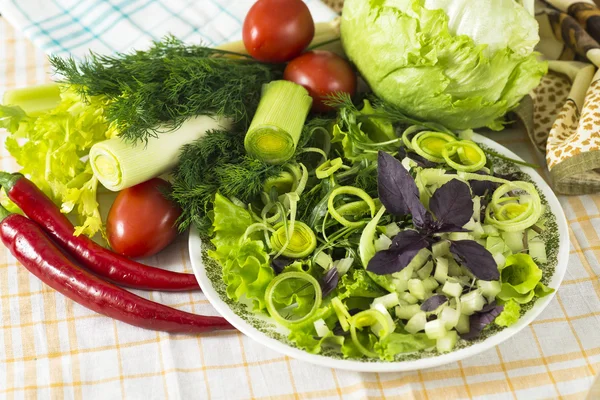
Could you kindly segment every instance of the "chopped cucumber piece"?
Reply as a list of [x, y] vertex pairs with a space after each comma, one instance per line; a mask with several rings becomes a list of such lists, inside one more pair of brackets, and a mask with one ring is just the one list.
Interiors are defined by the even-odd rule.
[[377, 253], [378, 252], [384, 250], [388, 250], [392, 244], [392, 240], [387, 236], [385, 234], [381, 234], [378, 239], [377, 238], [374, 242], [375, 249]]
[[447, 332], [444, 323], [441, 319], [437, 319], [432, 321], [426, 322], [425, 327], [425, 332], [428, 338], [433, 339], [438, 339], [445, 336]]
[[446, 333], [446, 335], [442, 337], [437, 339], [436, 344], [436, 348], [438, 352], [442, 353], [449, 352], [453, 350], [458, 340], [458, 336], [457, 332], [453, 330]]
[[418, 303], [418, 299], [414, 296], [408, 292], [403, 292], [398, 295], [398, 296], [400, 300], [405, 302], [408, 304], [414, 304]]
[[426, 313], [421, 311], [411, 317], [405, 326], [405, 330], [410, 333], [414, 334], [424, 329], [427, 322]]
[[389, 238], [393, 238], [394, 237], [400, 232], [400, 228], [397, 223], [391, 223], [385, 226], [385, 233]]
[[470, 319], [468, 315], [462, 314], [461, 314], [455, 328], [459, 333], [464, 334], [468, 333], [470, 330]]
[[450, 254], [450, 242], [448, 241], [442, 241], [435, 243], [432, 247], [433, 255], [436, 259], [439, 258], [443, 257]]
[[458, 323], [461, 313], [457, 310], [451, 307], [447, 306], [442, 309], [440, 314], [439, 319], [443, 321], [446, 329], [449, 330], [455, 327]]
[[401, 271], [396, 273], [392, 274], [394, 278], [407, 281], [411, 278], [414, 271], [414, 266], [412, 266], [412, 261], [410, 264]]
[[383, 305], [386, 309], [394, 308], [393, 307], [399, 304], [399, 298], [398, 293], [394, 292], [374, 299], [372, 303], [372, 307], [378, 304], [379, 304]]
[[485, 234], [485, 232], [480, 222], [475, 222], [471, 231], [472, 236], [476, 239], [478, 239], [482, 238]]
[[486, 241], [486, 240], [482, 238], [477, 238], [479, 239], [475, 239], [477, 240], [475, 241], [483, 247], [485, 247]]
[[430, 276], [428, 277], [422, 281], [423, 283], [423, 285], [426, 291], [430, 292], [434, 291], [438, 286], [439, 288], [439, 283], [432, 277]]
[[547, 263], [547, 256], [545, 244], [542, 240], [535, 239], [529, 241], [529, 255], [538, 263]]
[[506, 261], [506, 257], [501, 253], [496, 253], [498, 254], [493, 254], [493, 257], [498, 267], [499, 268], [503, 267]]
[[352, 257], [346, 257], [348, 258], [343, 258], [339, 260], [334, 263], [337, 269], [340, 276], [345, 275], [352, 266], [354, 262], [354, 258]]
[[395, 313], [398, 318], [405, 320], [409, 320], [416, 314], [420, 312], [421, 312], [420, 306], [417, 304], [413, 304], [404, 306], [400, 305], [395, 308]]
[[421, 268], [417, 271], [417, 274], [420, 279], [424, 279], [430, 276], [433, 270], [434, 265], [432, 260], [430, 260]]
[[472, 217], [463, 227], [463, 228], [467, 230], [472, 231], [475, 224], [476, 223]]
[[492, 255], [510, 253], [510, 249], [506, 245], [506, 244], [502, 238], [498, 236], [488, 236], [485, 247]]
[[336, 297], [331, 300], [331, 303], [342, 328], [344, 331], [348, 331], [349, 327], [349, 323], [348, 321], [351, 317], [346, 307], [338, 297]]
[[408, 282], [408, 289], [410, 293], [418, 299], [420, 300], [424, 300], [425, 298], [425, 291], [426, 291], [422, 281], [418, 279], [410, 279]]
[[314, 326], [316, 332], [318, 337], [323, 337], [327, 335], [331, 332], [330, 330], [323, 319], [319, 319], [313, 322]]
[[492, 225], [489, 225], [485, 224], [484, 226], [483, 224], [484, 235], [490, 237], [496, 237], [500, 235], [500, 233], [497, 228]]
[[461, 313], [467, 315], [471, 315], [478, 311], [482, 309], [486, 303], [484, 298], [479, 291], [472, 291], [460, 297], [461, 304]]
[[464, 272], [461, 266], [453, 259], [449, 259], [448, 262], [448, 275], [455, 277], [464, 275]]
[[496, 296], [501, 290], [501, 283], [498, 281], [489, 281], [477, 280], [477, 286], [481, 292], [486, 298], [488, 302], [492, 302], [496, 297]]
[[401, 293], [406, 291], [407, 289], [408, 291], [408, 280], [400, 279], [393, 279], [392, 282], [396, 291], [396, 292]]
[[472, 217], [475, 222], [480, 222], [481, 210], [481, 197], [477, 196], [474, 196], [473, 199], [473, 217]]
[[326, 253], [321, 251], [316, 255], [315, 259], [315, 263], [324, 269], [327, 270], [329, 269], [333, 261], [331, 257], [331, 256]]
[[532, 229], [529, 229], [525, 232], [527, 232], [527, 237], [529, 242], [530, 241], [535, 240], [539, 238], [540, 234]]
[[443, 287], [442, 288], [442, 292], [447, 295], [451, 297], [458, 297], [462, 294], [463, 288], [461, 284], [457, 282], [454, 282], [446, 281]]
[[515, 232], [501, 232], [501, 236], [512, 253], [516, 253], [520, 252], [524, 249], [523, 246], [523, 231], [517, 231]]
[[466, 240], [472, 240], [475, 238], [468, 232], [451, 232], [448, 236], [449, 240], [453, 241]]
[[435, 269], [434, 278], [441, 284], [445, 283], [448, 278], [448, 260], [445, 258], [440, 257], [436, 257], [436, 265]]

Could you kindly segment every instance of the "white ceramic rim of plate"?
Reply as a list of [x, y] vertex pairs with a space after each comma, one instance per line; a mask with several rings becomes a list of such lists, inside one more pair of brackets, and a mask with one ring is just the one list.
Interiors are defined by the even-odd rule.
[[[192, 229], [189, 236], [189, 248], [192, 267], [195, 274], [204, 293], [213, 307], [238, 330], [260, 343], [274, 350], [294, 358], [314, 364], [326, 367], [363, 372], [394, 372], [409, 371], [435, 367], [454, 362], [476, 355], [492, 348], [509, 339], [534, 321], [553, 299], [556, 291], [548, 296], [537, 300], [534, 306], [514, 325], [499, 332], [483, 341], [449, 353], [415, 360], [396, 362], [363, 361], [337, 359], [315, 354], [311, 354], [270, 337], [258, 330], [232, 311], [215, 290], [203, 267], [201, 249], [201, 240], [196, 230]], [[561, 205], [556, 196], [548, 185], [534, 169], [527, 167], [520, 168], [530, 176], [545, 197], [555, 217], [559, 232], [559, 248], [555, 272], [548, 286], [558, 289], [562, 281], [567, 268], [569, 255], [569, 239], [567, 222]], [[491, 148], [500, 153], [511, 158], [521, 160], [518, 156], [503, 146], [479, 134], [474, 134], [473, 140]]]

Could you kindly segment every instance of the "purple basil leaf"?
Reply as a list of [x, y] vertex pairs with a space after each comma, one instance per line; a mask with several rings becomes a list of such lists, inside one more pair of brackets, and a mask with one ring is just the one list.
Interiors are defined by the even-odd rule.
[[472, 232], [460, 226], [457, 226], [453, 224], [442, 224], [440, 227], [435, 229], [435, 233], [439, 233], [458, 232]]
[[386, 208], [389, 213], [400, 216], [404, 215], [411, 214], [413, 218], [413, 224], [418, 228], [425, 226], [427, 211], [421, 202], [419, 196], [419, 191], [413, 178], [400, 162], [397, 159], [383, 151], [379, 151], [378, 158], [378, 191], [379, 199]]
[[493, 309], [497, 306], [497, 305], [495, 300], [490, 303], [488, 303], [477, 313], [485, 313]]
[[503, 311], [503, 306], [496, 305], [485, 312], [482, 311], [474, 314], [469, 318], [470, 326], [470, 330], [468, 333], [459, 335], [464, 339], [467, 340], [473, 340], [477, 338], [486, 326], [493, 322], [498, 315]]
[[430, 210], [442, 225], [450, 224], [461, 227], [469, 221], [473, 213], [473, 202], [469, 185], [456, 179], [452, 179], [436, 190], [430, 200], [429, 205]]
[[497, 264], [492, 255], [487, 249], [475, 241], [471, 240], [460, 240], [458, 241], [451, 241], [450, 250], [476, 278], [487, 281], [499, 280], [500, 276], [498, 271]]
[[328, 295], [337, 287], [339, 280], [339, 274], [337, 268], [333, 267], [333, 268], [329, 269], [326, 273], [321, 279], [320, 283], [322, 292], [322, 297], [324, 298]]
[[280, 274], [285, 268], [293, 262], [293, 261], [294, 260], [283, 257], [278, 257], [280, 258], [272, 259], [271, 262], [271, 266], [273, 269], [276, 275]]
[[[494, 182], [488, 181], [484, 181], [470, 180], [469, 182], [472, 191], [474, 195], [481, 196], [485, 195], [487, 193], [491, 193], [500, 185]], [[474, 172], [477, 174], [482, 175], [489, 175], [482, 170]]]
[[367, 271], [371, 272], [378, 275], [384, 275], [399, 272], [407, 266], [421, 249], [426, 248], [429, 244], [428, 238], [413, 230], [406, 230], [399, 233], [394, 237], [390, 249], [377, 252], [369, 262], [367, 266]]
[[429, 312], [434, 311], [438, 308], [443, 304], [447, 302], [448, 300], [446, 296], [439, 294], [433, 296], [429, 298], [424, 302], [423, 303], [420, 308], [422, 311]]

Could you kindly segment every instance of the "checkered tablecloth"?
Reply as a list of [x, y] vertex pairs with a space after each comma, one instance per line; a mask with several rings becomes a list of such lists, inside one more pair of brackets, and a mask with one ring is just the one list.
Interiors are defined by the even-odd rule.
[[[509, 341], [478, 356], [438, 368], [412, 372], [378, 374], [349, 372], [316, 367], [278, 354], [238, 333], [221, 333], [198, 336], [172, 335], [138, 329], [93, 313], [55, 293], [21, 267], [4, 248], [0, 247], [0, 399], [227, 399], [434, 399], [522, 399], [551, 398], [584, 399], [600, 369], [600, 195], [561, 198], [570, 226], [571, 256], [565, 280], [552, 303], [534, 323]], [[49, 80], [45, 55], [4, 19], [0, 17], [0, 89], [31, 85]], [[144, 293], [146, 297], [188, 311], [207, 314], [216, 314], [201, 293], [185, 294]], [[182, 238], [167, 250], [146, 262], [179, 271], [191, 271], [186, 238]], [[521, 131], [494, 133], [493, 138], [528, 160], [534, 160], [537, 154]], [[2, 146], [0, 161], [1, 169], [12, 171], [18, 168]], [[16, 7], [20, 0], [6, 1], [0, 4], [1, 12], [7, 2]], [[58, 0], [39, 0], [40, 4], [57, 4]], [[33, 29], [19, 25], [26, 34], [32, 35]], [[199, 8], [213, 1], [201, 0], [196, 3]], [[41, 37], [32, 37], [41, 46]]]

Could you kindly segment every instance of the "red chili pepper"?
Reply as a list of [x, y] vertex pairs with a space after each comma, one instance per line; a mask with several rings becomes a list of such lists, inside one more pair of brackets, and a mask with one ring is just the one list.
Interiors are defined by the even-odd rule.
[[82, 265], [94, 273], [107, 279], [116, 284], [138, 289], [169, 291], [187, 291], [200, 288], [194, 274], [179, 273], [145, 265], [113, 252], [102, 247], [84, 235], [74, 236], [74, 226], [52, 201], [32, 182], [20, 174], [11, 174], [0, 172], [0, 185], [5, 188], [9, 198], [31, 219], [37, 223], [59, 244]]
[[77, 303], [96, 312], [138, 327], [175, 333], [197, 333], [218, 330], [234, 329], [223, 317], [197, 315], [174, 309], [138, 296], [103, 280], [79, 267], [69, 260], [36, 223], [20, 215], [8, 213], [5, 209], [0, 207], [0, 238], [4, 244], [24, 267], [46, 284]]

